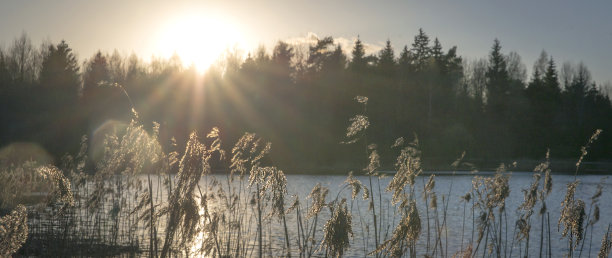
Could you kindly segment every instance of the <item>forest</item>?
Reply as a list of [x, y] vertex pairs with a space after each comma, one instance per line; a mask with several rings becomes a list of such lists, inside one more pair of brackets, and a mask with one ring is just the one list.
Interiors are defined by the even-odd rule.
[[433, 38], [420, 28], [411, 44], [395, 50], [389, 39], [378, 53], [367, 55], [364, 43], [358, 37], [351, 50], [345, 50], [330, 37], [319, 38], [313, 45], [300, 45], [280, 41], [272, 48], [262, 47], [244, 56], [238, 50], [228, 50], [220, 60], [203, 74], [186, 65], [176, 56], [167, 59], [153, 57], [149, 62], [133, 54], [98, 52], [81, 63], [68, 42], [46, 42], [37, 47], [25, 32], [0, 51], [0, 146], [6, 147], [18, 142], [32, 142], [46, 150], [57, 163], [65, 153], [77, 153], [83, 135], [90, 140], [93, 153], [106, 133], [128, 124], [134, 109], [147, 130], [153, 130], [153, 122], [159, 123], [160, 141], [165, 151], [183, 148], [191, 131], [207, 132], [217, 126], [223, 142], [236, 142], [244, 132], [254, 132], [273, 144], [268, 163], [278, 164], [290, 172], [325, 171], [362, 166], [361, 151], [342, 143], [349, 117], [362, 112], [362, 106], [354, 100], [355, 96], [367, 96], [369, 100], [365, 113], [371, 126], [368, 141], [379, 144], [383, 167], [392, 167], [391, 145], [396, 138], [418, 136], [425, 167], [434, 168], [450, 163], [465, 151], [466, 159], [482, 167], [518, 159], [531, 160], [542, 159], [548, 148], [552, 159], [565, 160], [580, 156], [580, 148], [596, 129], [603, 129], [599, 142], [593, 145], [588, 160], [608, 161], [612, 153], [612, 139], [606, 135], [612, 125], [612, 108], [609, 96], [611, 86], [593, 81], [586, 64], [566, 62], [561, 64], [543, 50], [529, 74], [518, 52], [505, 52], [499, 39], [493, 40], [488, 56], [477, 58], [462, 57], [458, 46], [444, 47], [438, 38]]

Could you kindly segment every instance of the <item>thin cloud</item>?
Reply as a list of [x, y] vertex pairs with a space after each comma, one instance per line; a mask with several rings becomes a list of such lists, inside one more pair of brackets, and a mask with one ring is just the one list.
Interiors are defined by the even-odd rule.
[[[312, 32], [308, 32], [305, 36], [294, 37], [283, 40], [287, 43], [299, 48], [303, 48], [307, 49], [307, 47], [316, 44], [318, 39], [322, 39], [316, 33]], [[357, 37], [348, 38], [344, 37], [334, 37], [334, 43], [340, 45], [346, 55], [350, 58], [353, 47], [357, 38]], [[370, 43], [362, 41], [366, 56], [371, 54], [375, 55], [384, 47], [384, 43]]]

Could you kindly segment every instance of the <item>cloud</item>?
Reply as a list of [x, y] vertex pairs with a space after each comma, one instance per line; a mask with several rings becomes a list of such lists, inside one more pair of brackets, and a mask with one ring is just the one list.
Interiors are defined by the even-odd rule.
[[[351, 57], [351, 52], [357, 39], [357, 37], [349, 38], [340, 37], [334, 39], [336, 44], [339, 44], [342, 48], [347, 56]], [[383, 50], [384, 45], [379, 43], [373, 43], [361, 41], [364, 46], [364, 50], [366, 55], [370, 55], [371, 54], [376, 55], [382, 48]]]
[[[309, 32], [303, 36], [294, 37], [283, 40], [287, 43], [292, 45], [296, 48], [303, 49], [308, 49], [308, 47], [317, 43], [320, 38], [315, 32]], [[353, 47], [357, 37], [348, 38], [344, 37], [334, 37], [334, 43], [340, 45], [346, 55], [350, 58]], [[374, 54], [375, 55], [384, 47], [384, 43], [376, 43], [364, 42], [362, 41], [366, 55]]]
[[289, 38], [284, 40], [286, 43], [294, 45], [309, 45], [316, 44], [317, 41], [320, 37], [316, 34], [312, 32], [308, 32], [307, 35], [303, 36]]

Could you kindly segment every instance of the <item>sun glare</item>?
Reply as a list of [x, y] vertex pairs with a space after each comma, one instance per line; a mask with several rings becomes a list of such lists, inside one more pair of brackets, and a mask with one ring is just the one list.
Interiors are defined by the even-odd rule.
[[169, 57], [175, 54], [179, 56], [184, 65], [189, 66], [193, 65], [199, 72], [203, 72], [211, 66], [223, 53], [226, 49], [241, 45], [242, 38], [241, 34], [235, 25], [222, 17], [218, 17], [207, 15], [191, 15], [179, 17], [168, 23], [160, 34], [159, 45], [159, 50], [165, 57]]

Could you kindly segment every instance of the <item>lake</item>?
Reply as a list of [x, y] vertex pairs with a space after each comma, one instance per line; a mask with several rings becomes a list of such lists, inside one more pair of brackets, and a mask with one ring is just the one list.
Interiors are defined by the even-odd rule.
[[[471, 204], [468, 203], [464, 220], [464, 205], [460, 198], [472, 189], [472, 181], [475, 175], [484, 176], [493, 176], [491, 172], [480, 172], [475, 174], [464, 174], [451, 176], [446, 173], [436, 176], [435, 192], [437, 193], [439, 206], [443, 195], [449, 202], [447, 213], [447, 226], [443, 231], [445, 240], [447, 235], [447, 255], [451, 256], [457, 251], [461, 250], [463, 230], [463, 247], [472, 239], [472, 221]], [[373, 225], [371, 213], [368, 209], [368, 201], [364, 201], [359, 195], [353, 202], [348, 201], [353, 218], [352, 223], [354, 235], [350, 243], [350, 249], [344, 254], [349, 257], [362, 256], [375, 249], [375, 245], [371, 226], [367, 229], [361, 225]], [[297, 195], [304, 204], [308, 195], [317, 183], [329, 188], [328, 202], [338, 195], [350, 200], [351, 188], [341, 188], [347, 176], [333, 175], [287, 175], [287, 186], [289, 195]], [[552, 191], [546, 200], [550, 222], [551, 243], [552, 257], [560, 257], [568, 252], [567, 239], [561, 239], [562, 225], [559, 230], [557, 225], [561, 210], [561, 203], [565, 195], [567, 184], [574, 180], [574, 175], [553, 175], [553, 184]], [[524, 199], [522, 189], [528, 188], [532, 181], [533, 172], [509, 172], [510, 176], [509, 184], [511, 192], [506, 200], [506, 212], [508, 227], [507, 237], [508, 241], [507, 245], [509, 251], [515, 222], [519, 215], [517, 209]], [[608, 223], [612, 222], [608, 215], [612, 213], [612, 205], [608, 200], [612, 197], [610, 191], [612, 183], [607, 179], [603, 184], [603, 193], [600, 199], [600, 208], [601, 220], [594, 225], [592, 234], [593, 238], [591, 255], [595, 255], [599, 250], [602, 237], [606, 232]], [[392, 234], [393, 229], [399, 218], [394, 216], [396, 209], [390, 206], [391, 195], [384, 190], [393, 175], [389, 175], [379, 180], [382, 191], [382, 196], [375, 196], [377, 202], [382, 199], [383, 206], [381, 215], [390, 226], [381, 230], [383, 235]], [[587, 214], [590, 206], [590, 197], [595, 193], [597, 185], [604, 176], [596, 175], [581, 175], [576, 178], [581, 182], [577, 188], [575, 197], [585, 201]], [[423, 180], [428, 180], [428, 175], [417, 177], [416, 184], [417, 204], [422, 223], [422, 233], [417, 245], [418, 255], [424, 254], [427, 244], [426, 233], [426, 208], [422, 199]], [[540, 208], [539, 202], [534, 208], [534, 213], [531, 218], [531, 244], [529, 252], [533, 255], [539, 253], [541, 221], [538, 212]], [[273, 220], [272, 233], [277, 248], [282, 248], [284, 236], [282, 226], [280, 222]], [[286, 218], [291, 237], [297, 234], [296, 218], [295, 213], [289, 213]], [[323, 209], [318, 228], [321, 228], [330, 215], [328, 209]], [[590, 237], [590, 231], [585, 240], [584, 255], [588, 252]], [[368, 176], [357, 176], [358, 180], [368, 186]], [[518, 256], [520, 251], [515, 241], [513, 256]], [[430, 208], [430, 223], [433, 230], [435, 222]], [[378, 192], [378, 183], [374, 180], [374, 193]], [[219, 175], [213, 175], [220, 180], [224, 180], [225, 176]], [[441, 208], [439, 208], [440, 224], [443, 219]], [[323, 233], [318, 233], [316, 237], [321, 237]], [[545, 247], [547, 243], [546, 236], [544, 241]], [[376, 213], [380, 212], [377, 206]], [[431, 231], [432, 237], [435, 233]]]
[[[435, 186], [432, 192], [436, 192], [438, 205], [438, 222], [435, 218], [435, 210], [426, 207], [422, 197], [423, 187], [430, 175], [423, 175], [416, 178], [415, 198], [421, 222], [421, 233], [416, 245], [416, 253], [419, 257], [432, 252], [437, 228], [441, 234], [440, 249], [444, 250], [444, 256], [450, 256], [463, 249], [474, 239], [475, 246], [478, 238], [477, 225], [479, 210], [472, 214], [472, 202], [466, 204], [460, 197], [472, 190], [474, 176], [490, 177], [495, 175], [491, 172], [465, 173], [453, 175], [447, 172], [439, 172], [435, 178]], [[36, 217], [29, 220], [31, 230], [39, 235], [28, 240], [35, 244], [28, 248], [37, 248], [37, 241], [43, 241], [49, 230], [58, 238], [63, 226], [68, 224], [76, 237], [67, 242], [85, 248], [91, 248], [91, 240], [106, 244], [131, 243], [136, 242], [142, 256], [149, 256], [150, 232], [143, 223], [135, 223], [138, 213], [131, 213], [137, 202], [137, 195], [148, 190], [148, 176], [142, 175], [135, 178], [143, 182], [140, 192], [129, 188], [122, 190], [125, 197], [118, 216], [117, 233], [112, 233], [113, 227], [111, 216], [117, 198], [109, 194], [104, 199], [103, 209], [97, 213], [91, 213], [83, 208], [78, 208], [70, 219], [47, 223], [42, 213], [35, 213]], [[372, 212], [368, 210], [369, 200], [363, 200], [360, 193], [355, 200], [351, 200], [351, 188], [345, 186], [346, 175], [314, 175], [295, 174], [287, 176], [287, 192], [284, 209], [290, 207], [295, 195], [300, 201], [302, 226], [300, 228], [295, 211], [287, 212], [286, 221], [293, 256], [299, 256], [298, 243], [304, 230], [311, 233], [314, 218], [307, 219], [306, 214], [312, 200], [307, 197], [315, 185], [320, 184], [330, 190], [325, 202], [346, 198], [348, 209], [352, 215], [352, 234], [349, 249], [343, 254], [348, 257], [364, 257], [376, 249]], [[502, 238], [503, 254], [514, 256], [524, 255], [525, 249], [524, 240], [521, 248], [513, 236], [515, 232], [515, 224], [521, 213], [517, 210], [524, 198], [522, 190], [531, 186], [534, 172], [508, 172], [510, 193], [506, 200]], [[550, 255], [548, 251], [548, 235], [545, 233], [542, 256], [559, 257], [568, 252], [568, 239], [560, 237], [564, 226], [557, 227], [567, 184], [574, 181], [573, 175], [553, 175], [552, 191], [546, 200], [550, 226]], [[388, 174], [378, 180], [373, 178], [373, 189], [380, 242], [390, 237], [400, 218], [398, 211], [390, 202], [392, 195], [384, 190], [394, 175]], [[601, 240], [611, 222], [612, 207], [610, 203], [612, 182], [606, 179], [603, 183], [603, 193], [599, 200], [601, 219], [586, 234], [582, 256], [594, 256], [599, 251]], [[282, 220], [265, 215], [271, 210], [269, 205], [264, 207], [264, 226], [264, 255], [277, 256], [286, 254], [285, 234]], [[240, 209], [244, 213], [228, 215], [242, 217], [247, 226], [243, 226], [243, 255], [248, 256], [258, 256], [257, 249], [256, 205], [251, 200], [253, 195], [243, 194], [240, 200], [247, 207]], [[585, 213], [590, 214], [591, 199], [604, 175], [579, 175], [575, 198], [586, 202]], [[204, 195], [218, 197], [209, 203], [210, 212], [221, 207], [218, 191], [208, 192], [213, 181], [218, 181], [227, 192], [227, 176], [223, 174], [212, 174], [201, 178], [199, 185]], [[540, 248], [541, 217], [538, 213], [541, 204], [537, 201], [531, 220], [529, 256], [538, 256]], [[313, 256], [325, 256], [324, 248], [317, 252], [322, 241], [324, 225], [330, 216], [329, 207], [323, 207], [319, 215], [313, 245]], [[164, 178], [151, 176], [155, 205], [167, 202], [167, 187], [159, 187]], [[156, 227], [160, 250], [165, 234], [166, 216], [160, 218]], [[210, 235], [199, 233], [190, 251], [195, 252]], [[248, 192], [248, 176], [241, 184], [237, 179], [232, 184], [233, 189]], [[77, 199], [77, 207], [84, 207], [85, 196], [92, 191], [89, 187], [79, 189], [82, 200]], [[51, 246], [45, 248], [56, 248], [61, 250], [41, 249], [42, 254], [62, 253], [61, 247]], [[106, 180], [108, 186], [119, 183], [124, 187], [128, 185], [128, 180]], [[356, 176], [365, 186], [369, 187], [368, 176]], [[443, 207], [448, 201], [446, 220], [444, 224]], [[485, 240], [478, 249], [478, 256], [482, 255]], [[429, 249], [428, 253], [427, 222], [429, 216]], [[221, 225], [226, 218], [229, 222], [232, 218], [220, 217]], [[220, 227], [219, 234], [224, 234], [224, 227]], [[497, 221], [499, 209], [494, 209]], [[200, 215], [206, 211], [200, 208]], [[71, 218], [74, 223], [67, 223]], [[102, 243], [99, 247], [104, 252]], [[210, 223], [203, 220], [204, 225]], [[93, 183], [87, 183], [91, 188]], [[237, 235], [223, 235], [231, 237]], [[270, 203], [265, 200], [261, 203]], [[42, 236], [42, 240], [36, 238]]]

